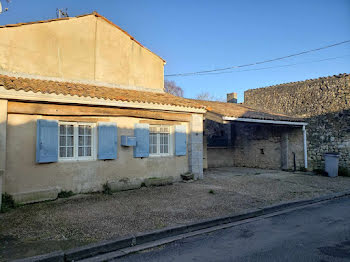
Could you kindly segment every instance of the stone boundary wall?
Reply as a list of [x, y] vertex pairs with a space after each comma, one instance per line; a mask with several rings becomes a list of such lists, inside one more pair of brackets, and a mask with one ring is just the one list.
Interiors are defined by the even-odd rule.
[[262, 88], [247, 90], [244, 95], [244, 104], [258, 109], [281, 113], [296, 117], [302, 117], [309, 125], [307, 126], [308, 144], [308, 156], [310, 169], [315, 169], [324, 168], [324, 153], [329, 152], [340, 152], [340, 166], [350, 170], [350, 74], [341, 74], [327, 77], [283, 84]]

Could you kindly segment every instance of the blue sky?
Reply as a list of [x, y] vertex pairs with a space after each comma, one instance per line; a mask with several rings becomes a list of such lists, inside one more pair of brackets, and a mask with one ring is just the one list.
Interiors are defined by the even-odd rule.
[[[0, 15], [0, 24], [23, 22], [56, 18], [56, 8], [67, 8], [70, 17], [91, 12], [95, 10], [127, 31], [148, 48], [166, 60], [165, 74], [190, 72], [239, 65], [278, 57], [328, 45], [350, 39], [350, 0], [286, 0], [282, 1], [272, 0], [259, 1], [209, 0], [176, 0], [171, 1], [157, 0], [102, 0], [98, 1], [58, 0], [14, 0], [8, 5], [2, 0], [4, 7], [9, 7], [9, 11]], [[201, 92], [208, 92], [219, 98], [225, 98], [227, 92], [238, 92], [239, 102], [243, 102], [243, 91], [248, 89], [342, 73], [350, 73], [350, 56], [327, 61], [310, 63], [308, 62], [346, 55], [350, 55], [350, 43], [277, 62], [246, 68], [247, 69], [302, 63], [294, 66], [251, 71], [234, 70], [234, 73], [200, 76], [175, 77], [167, 79], [173, 80], [184, 89], [186, 97], [194, 97]]]

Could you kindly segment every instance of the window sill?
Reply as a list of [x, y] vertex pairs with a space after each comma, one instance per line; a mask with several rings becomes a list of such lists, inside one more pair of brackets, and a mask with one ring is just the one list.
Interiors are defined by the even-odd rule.
[[169, 155], [171, 154], [167, 155], [149, 155], [149, 158], [169, 158], [175, 156], [173, 155]]
[[98, 159], [94, 158], [89, 158], [87, 159], [59, 159], [58, 161], [59, 163], [72, 162], [82, 162], [95, 161]]

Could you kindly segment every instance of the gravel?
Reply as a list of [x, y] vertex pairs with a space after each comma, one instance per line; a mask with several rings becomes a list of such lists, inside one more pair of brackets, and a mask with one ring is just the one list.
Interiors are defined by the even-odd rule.
[[238, 168], [217, 168], [205, 172], [203, 180], [190, 182], [182, 182], [167, 186], [143, 188], [134, 190], [119, 192], [112, 195], [94, 194], [78, 195], [65, 199], [23, 206], [4, 214], [0, 214], [0, 261], [35, 255], [61, 249], [66, 249], [97, 241], [166, 227], [224, 215], [237, 214], [255, 208], [292, 200], [306, 199], [350, 189], [350, 177], [329, 178], [305, 173], [297, 173], [269, 170]]

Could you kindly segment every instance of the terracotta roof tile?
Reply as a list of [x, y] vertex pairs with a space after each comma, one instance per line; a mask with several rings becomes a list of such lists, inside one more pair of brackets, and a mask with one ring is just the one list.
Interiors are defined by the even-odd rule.
[[208, 101], [198, 100], [192, 100], [195, 102], [201, 104], [206, 107], [207, 111], [223, 116], [241, 118], [248, 118], [266, 120], [289, 121], [302, 121], [301, 119], [287, 116], [285, 115], [271, 112], [258, 110], [251, 107], [243, 106], [245, 105], [240, 104], [221, 102]]
[[65, 82], [47, 80], [33, 79], [0, 75], [0, 86], [2, 86], [8, 90], [12, 90], [48, 94], [57, 94], [86, 97], [114, 100], [115, 101], [138, 102], [150, 103], [164, 105], [178, 106], [196, 108], [203, 108], [210, 112], [223, 116], [242, 118], [246, 118], [270, 120], [297, 121], [302, 121], [301, 119], [295, 118], [280, 114], [259, 110], [239, 104], [220, 102], [198, 100], [182, 98], [166, 93], [158, 93], [117, 88], [91, 85], [79, 83]]
[[191, 100], [179, 97], [166, 93], [158, 93], [117, 88], [90, 85], [78, 83], [33, 79], [0, 75], [0, 86], [4, 86], [5, 89], [10, 90], [16, 90], [18, 91], [22, 90], [27, 92], [31, 91], [35, 93], [52, 94], [59, 94], [83, 97], [99, 98], [104, 99], [108, 99], [116, 101], [139, 102], [151, 103], [165, 105], [179, 106], [197, 108], [204, 108], [204, 106]]

